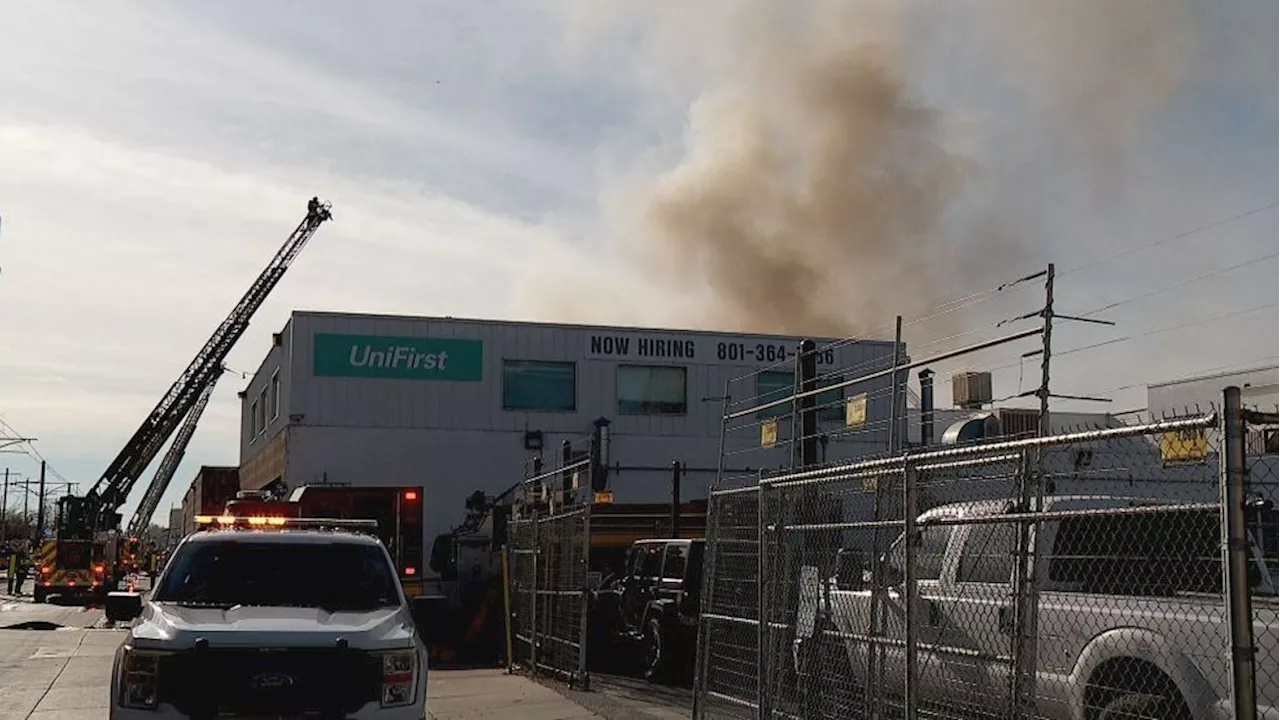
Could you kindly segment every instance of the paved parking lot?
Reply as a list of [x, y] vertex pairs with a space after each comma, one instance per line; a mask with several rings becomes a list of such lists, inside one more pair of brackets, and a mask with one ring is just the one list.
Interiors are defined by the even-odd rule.
[[[30, 599], [0, 594], [0, 720], [105, 720], [108, 716], [110, 674], [113, 654], [125, 636], [124, 630], [106, 629], [100, 609], [48, 604], [35, 605]], [[432, 720], [476, 720], [518, 717], [533, 720], [585, 720], [598, 717], [562, 695], [538, 683], [497, 670], [431, 671], [429, 687]]]

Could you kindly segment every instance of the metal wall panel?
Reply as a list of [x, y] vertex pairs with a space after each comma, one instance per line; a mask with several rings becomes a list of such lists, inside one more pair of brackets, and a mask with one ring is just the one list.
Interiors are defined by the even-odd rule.
[[[618, 502], [660, 502], [668, 499], [670, 462], [678, 459], [690, 468], [684, 483], [684, 499], [704, 497], [717, 468], [722, 396], [726, 381], [746, 375], [769, 362], [721, 361], [715, 356], [720, 342], [796, 347], [798, 338], [427, 318], [295, 312], [283, 333], [283, 347], [272, 349], [247, 390], [251, 399], [280, 367], [284, 409], [263, 437], [248, 443], [248, 398], [242, 403], [242, 466], [251, 461], [287, 423], [290, 432], [285, 481], [290, 487], [323, 482], [368, 485], [422, 484], [427, 488], [424, 515], [427, 543], [463, 519], [465, 497], [476, 489], [497, 494], [518, 480], [532, 453], [523, 446], [526, 429], [544, 432], [544, 455], [558, 454], [561, 440], [586, 436], [597, 417], [610, 419], [609, 461], [616, 469], [609, 482]], [[482, 380], [475, 381], [315, 376], [314, 338], [317, 333], [445, 339], [474, 339], [483, 342]], [[575, 412], [506, 411], [502, 405], [502, 363], [503, 359], [567, 361], [577, 362], [577, 408]], [[620, 415], [616, 403], [616, 368], [620, 363], [687, 366], [687, 414], [678, 416]], [[692, 339], [698, 345], [695, 359], [605, 358], [591, 353], [591, 336]], [[837, 348], [836, 367], [863, 366], [867, 372], [889, 367], [893, 343], [865, 341]], [[827, 457], [831, 460], [885, 451], [887, 431], [831, 442]], [[889, 408], [887, 376], [845, 394], [869, 393], [868, 426], [886, 428]], [[747, 454], [752, 463], [784, 468], [790, 461], [786, 448]], [[758, 444], [758, 435], [739, 433], [730, 446]], [[738, 384], [732, 392], [741, 400], [756, 392], [755, 386]]]
[[1277, 401], [1277, 368], [1269, 367], [1207, 376], [1151, 385], [1148, 386], [1148, 411], [1158, 416], [1171, 413], [1184, 413], [1199, 406], [1204, 412], [1220, 404], [1223, 388], [1231, 384], [1242, 388], [1242, 398], [1246, 407], [1254, 407], [1266, 411], [1274, 411]]
[[[725, 380], [746, 374], [767, 363], [732, 364], [699, 357], [692, 361], [673, 359], [628, 359], [621, 362], [587, 357], [591, 335], [691, 337], [707, 342], [707, 338], [743, 338], [794, 347], [796, 339], [742, 334], [720, 334], [460, 320], [310, 313], [294, 313], [290, 340], [292, 412], [305, 415], [305, 425], [515, 430], [534, 424], [555, 432], [586, 432], [595, 417], [611, 418], [615, 432], [654, 435], [715, 436], [719, 433], [720, 402], [705, 399], [723, 394]], [[313, 376], [315, 333], [470, 339], [483, 341], [483, 380], [476, 382]], [[503, 359], [573, 361], [578, 363], [578, 408], [576, 413], [503, 411], [501, 375]], [[621, 415], [617, 412], [615, 371], [618, 364], [680, 365], [688, 367], [688, 414], [681, 416]], [[866, 364], [868, 368], [888, 366], [892, 343], [867, 341], [839, 347], [838, 365]], [[889, 405], [884, 397], [873, 397], [871, 415], [884, 418]], [[864, 389], [872, 392], [888, 386], [887, 378]]]

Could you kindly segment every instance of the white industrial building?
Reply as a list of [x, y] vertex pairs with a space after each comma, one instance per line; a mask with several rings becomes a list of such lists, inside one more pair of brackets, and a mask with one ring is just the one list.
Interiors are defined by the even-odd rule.
[[[370, 486], [420, 484], [425, 487], [424, 519], [427, 541], [462, 521], [465, 497], [477, 490], [496, 495], [521, 479], [527, 461], [541, 449], [549, 469], [556, 464], [562, 441], [587, 437], [598, 418], [608, 420], [609, 489], [618, 503], [667, 501], [672, 460], [686, 464], [683, 500], [704, 497], [720, 457], [721, 401], [728, 380], [783, 362], [782, 366], [760, 378], [754, 393], [790, 388], [792, 375], [783, 355], [794, 354], [799, 338], [743, 334], [298, 311], [273, 338], [273, 344], [242, 396], [240, 483], [242, 489], [287, 488], [326, 483]], [[888, 374], [857, 388], [856, 394], [867, 393], [866, 431], [848, 436], [824, 449], [828, 461], [885, 449], [890, 402]], [[887, 368], [892, 364], [893, 342], [858, 340], [819, 354], [819, 372], [835, 383], [831, 369], [857, 367], [860, 374]], [[843, 428], [844, 411], [837, 399], [823, 397], [820, 424]], [[782, 467], [789, 461], [786, 448], [751, 453], [751, 463]], [[760, 443], [748, 433], [730, 437], [730, 444]]]
[[1277, 366], [1262, 366], [1244, 370], [1204, 375], [1151, 384], [1147, 388], [1147, 411], [1157, 416], [1185, 414], [1199, 409], [1206, 412], [1213, 408], [1220, 407], [1223, 400], [1223, 390], [1230, 385], [1241, 388], [1242, 403], [1247, 407], [1274, 412], [1280, 399]]

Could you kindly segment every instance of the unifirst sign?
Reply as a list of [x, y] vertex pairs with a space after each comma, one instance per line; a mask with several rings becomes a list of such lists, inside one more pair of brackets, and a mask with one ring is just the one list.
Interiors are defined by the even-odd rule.
[[347, 335], [318, 333], [314, 337], [314, 375], [318, 377], [351, 377], [461, 381], [478, 381], [482, 379], [483, 360], [482, 341], [476, 340], [407, 337]]

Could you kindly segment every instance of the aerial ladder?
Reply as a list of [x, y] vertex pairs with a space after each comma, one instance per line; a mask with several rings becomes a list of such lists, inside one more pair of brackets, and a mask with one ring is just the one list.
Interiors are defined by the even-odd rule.
[[183, 459], [201, 416], [207, 406], [219, 376], [215, 376], [204, 389], [194, 405], [185, 418], [162, 460], [144, 494], [126, 530], [127, 539], [123, 570], [127, 572], [150, 571], [152, 557], [157, 549], [151, 546], [152, 539], [146, 536], [146, 532], [164, 494]]
[[[201, 397], [222, 373], [225, 358], [247, 328], [250, 320], [297, 256], [323, 223], [331, 219], [330, 205], [314, 197], [309, 201], [306, 215], [244, 295], [128, 441], [100, 478], [83, 497], [70, 495], [60, 498], [57, 507], [56, 539], [44, 543], [39, 554], [42, 563], [39, 596], [58, 591], [58, 570], [68, 570], [73, 558], [75, 565], [114, 566], [113, 557], [98, 565], [101, 548], [72, 547], [76, 544], [118, 544], [121, 521], [119, 510], [140, 476], [185, 418], [189, 416]], [[107, 587], [119, 577], [101, 578], [101, 587]], [[65, 555], [68, 561], [58, 562]]]

